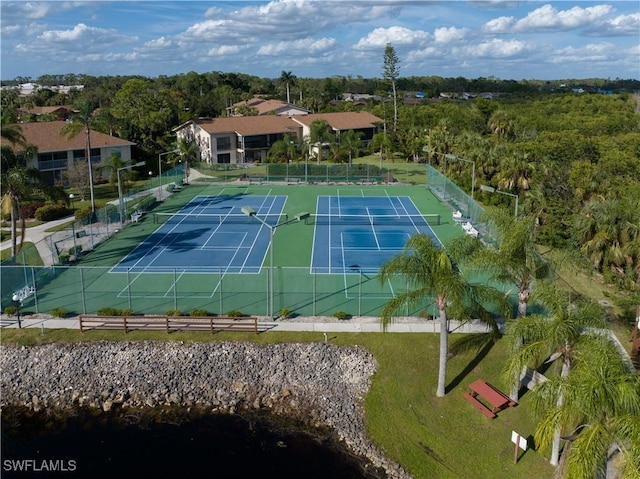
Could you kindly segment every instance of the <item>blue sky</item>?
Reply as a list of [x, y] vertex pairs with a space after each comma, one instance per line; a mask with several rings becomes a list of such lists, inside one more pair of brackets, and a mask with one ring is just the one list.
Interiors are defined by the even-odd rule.
[[400, 60], [400, 76], [493, 77], [504, 79], [640, 78], [640, 4], [637, 0], [608, 2], [487, 0], [479, 1], [336, 0], [210, 1], [84, 1], [14, 2], [1, 0], [1, 79], [36, 78], [44, 74], [82, 73], [92, 75], [141, 75], [152, 77], [190, 72], [237, 72], [277, 79], [284, 70], [298, 77], [324, 78], [335, 75], [371, 78], [382, 76], [382, 58], [386, 42], [394, 46]]

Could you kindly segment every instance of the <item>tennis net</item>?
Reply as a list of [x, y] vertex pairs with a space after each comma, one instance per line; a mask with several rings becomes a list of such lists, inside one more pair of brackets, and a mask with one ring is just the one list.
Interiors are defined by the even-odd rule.
[[425, 224], [432, 225], [440, 225], [440, 214], [435, 213], [433, 214], [409, 215], [345, 215], [323, 214], [316, 214], [312, 215], [306, 220], [308, 224], [329, 225], [362, 225], [385, 226], [424, 226]]
[[[177, 213], [153, 213], [153, 219], [154, 223], [162, 224], [168, 222], [171, 224], [204, 224], [208, 225], [225, 224], [253, 224], [258, 226], [261, 222], [250, 216], [242, 214], [217, 214], [207, 213], [199, 214]], [[282, 221], [287, 220], [286, 215], [274, 214], [269, 215], [260, 215], [260, 220], [270, 225], [275, 225]]]

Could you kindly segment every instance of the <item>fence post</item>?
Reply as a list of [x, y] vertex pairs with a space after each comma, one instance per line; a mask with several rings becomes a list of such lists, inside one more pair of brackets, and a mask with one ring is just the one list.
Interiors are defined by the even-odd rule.
[[35, 309], [36, 313], [39, 313], [39, 308], [37, 292], [37, 288], [35, 272], [35, 269], [32, 265], [31, 270], [31, 272], [33, 289], [34, 301]]
[[80, 287], [82, 303], [82, 309], [83, 313], [86, 313], [86, 308], [85, 293], [84, 289], [83, 270], [84, 268], [81, 266], [79, 267], [80, 271]]
[[128, 308], [131, 309], [131, 302], [130, 285], [130, 281], [129, 276], [130, 268], [127, 268], [127, 273], [126, 277], [127, 283], [127, 290]]
[[176, 268], [174, 268], [173, 271], [173, 278], [174, 288], [173, 286], [174, 292], [174, 310], [176, 310], [178, 309], [177, 298], [177, 283], [176, 272]]

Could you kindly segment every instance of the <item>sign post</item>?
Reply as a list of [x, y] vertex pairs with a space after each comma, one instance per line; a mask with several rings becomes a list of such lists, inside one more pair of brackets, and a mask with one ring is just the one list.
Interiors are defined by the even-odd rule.
[[526, 452], [527, 448], [527, 439], [519, 435], [520, 434], [512, 430], [511, 441], [515, 444], [514, 455], [514, 464], [517, 464], [518, 460], [518, 450], [519, 448]]

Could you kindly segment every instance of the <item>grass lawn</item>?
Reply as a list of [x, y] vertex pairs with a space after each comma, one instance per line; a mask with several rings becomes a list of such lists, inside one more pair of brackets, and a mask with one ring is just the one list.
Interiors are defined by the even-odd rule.
[[[514, 465], [514, 446], [511, 442], [511, 432], [516, 431], [525, 437], [532, 436], [536, 421], [530, 416], [527, 395], [522, 398], [519, 406], [502, 411], [495, 420], [488, 419], [463, 399], [462, 395], [473, 380], [481, 378], [505, 390], [500, 380], [501, 365], [507, 357], [506, 344], [500, 341], [490, 349], [479, 354], [472, 352], [453, 357], [449, 360], [447, 396], [436, 399], [438, 360], [438, 334], [337, 333], [330, 335], [331, 342], [341, 345], [361, 345], [372, 351], [379, 365], [365, 403], [366, 424], [370, 437], [387, 456], [403, 465], [415, 478], [476, 478], [511, 479], [551, 478], [554, 470], [547, 462], [548, 453], [531, 449], [521, 453], [518, 463]], [[214, 335], [196, 332], [167, 334], [159, 332], [136, 332], [94, 331], [83, 333], [73, 330], [46, 330], [43, 336], [38, 329], [22, 330], [4, 329], [2, 341], [26, 344], [56, 341], [103, 340], [111, 341], [153, 339], [160, 340], [205, 341], [240, 340], [260, 343], [322, 341], [322, 333], [222, 333]], [[463, 335], [451, 335], [452, 344]]]
[[[21, 251], [24, 251], [25, 255], [25, 260], [23, 263], [21, 256], [22, 252], [19, 252], [17, 256], [18, 259], [17, 264], [24, 264], [36, 266], [43, 266], [44, 264], [39, 254], [37, 249], [33, 243], [25, 241]], [[11, 258], [11, 249], [10, 247], [0, 251], [0, 262]]]

